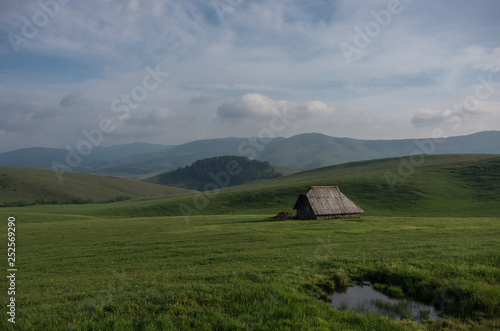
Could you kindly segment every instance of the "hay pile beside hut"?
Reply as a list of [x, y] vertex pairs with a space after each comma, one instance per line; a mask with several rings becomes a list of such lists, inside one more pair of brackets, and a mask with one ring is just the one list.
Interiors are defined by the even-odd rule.
[[288, 211], [284, 211], [279, 213], [275, 216], [271, 217], [273, 219], [295, 219], [295, 215], [292, 213]]

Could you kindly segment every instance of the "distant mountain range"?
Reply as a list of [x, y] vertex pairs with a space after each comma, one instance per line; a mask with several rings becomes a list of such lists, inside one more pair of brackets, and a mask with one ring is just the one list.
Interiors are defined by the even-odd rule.
[[[152, 154], [167, 150], [173, 146], [166, 145], [143, 143], [134, 143], [132, 144], [116, 145], [108, 147], [94, 147], [89, 155], [82, 157], [81, 168], [86, 168], [87, 164], [91, 168], [95, 167], [95, 169], [104, 168], [117, 164], [113, 160], [125, 160], [130, 157], [143, 153]], [[55, 161], [65, 165], [68, 150], [63, 149], [36, 147], [26, 148], [0, 154], [0, 166], [19, 167], [34, 167], [52, 169], [52, 163]]]
[[19, 167], [35, 167], [52, 169], [54, 162], [65, 166], [69, 165], [72, 171], [86, 173], [101, 174], [141, 179], [189, 165], [198, 160], [217, 156], [232, 155], [243, 156], [268, 162], [273, 164], [302, 169], [310, 169], [348, 162], [409, 155], [414, 154], [500, 154], [500, 131], [486, 131], [464, 136], [450, 137], [439, 141], [430, 139], [376, 140], [364, 140], [332, 137], [316, 133], [301, 134], [288, 138], [278, 138], [263, 140], [256, 138], [228, 138], [200, 140], [174, 146], [142, 143], [129, 144], [106, 147], [95, 147], [88, 156], [80, 156], [80, 162], [73, 164], [67, 162], [70, 154], [77, 157], [75, 149], [70, 152], [64, 149], [42, 148], [37, 147], [22, 149], [0, 154], [0, 166]]

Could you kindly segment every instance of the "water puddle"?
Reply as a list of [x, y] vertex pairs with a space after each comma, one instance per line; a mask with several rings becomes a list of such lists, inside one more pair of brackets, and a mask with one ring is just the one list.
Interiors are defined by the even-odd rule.
[[422, 323], [426, 320], [439, 320], [438, 313], [434, 307], [410, 300], [406, 299], [393, 299], [381, 293], [376, 291], [370, 283], [366, 283], [363, 285], [359, 285], [345, 289], [345, 291], [337, 291], [331, 297], [333, 308], [340, 310], [349, 310], [361, 313], [365, 313], [372, 312], [380, 315], [384, 315], [396, 320], [400, 320], [404, 318], [414, 320], [415, 322]]

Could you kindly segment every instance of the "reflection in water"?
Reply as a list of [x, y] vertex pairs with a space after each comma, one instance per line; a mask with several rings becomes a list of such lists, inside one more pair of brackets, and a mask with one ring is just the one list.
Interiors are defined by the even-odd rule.
[[331, 297], [333, 307], [340, 310], [350, 310], [362, 313], [366, 313], [371, 312], [391, 317], [397, 321], [404, 318], [413, 320], [421, 324], [425, 320], [435, 320], [439, 319], [438, 314], [434, 307], [406, 299], [392, 299], [379, 292], [375, 291], [371, 284], [363, 286], [360, 285], [348, 288], [343, 292], [335, 292]]

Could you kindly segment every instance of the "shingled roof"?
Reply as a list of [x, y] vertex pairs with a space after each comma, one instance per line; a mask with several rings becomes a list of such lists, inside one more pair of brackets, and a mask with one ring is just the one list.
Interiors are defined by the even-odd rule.
[[306, 197], [315, 215], [332, 215], [355, 214], [363, 213], [365, 211], [362, 209], [342, 193], [337, 186], [312, 186], [308, 191], [301, 193], [293, 209], [298, 209]]

